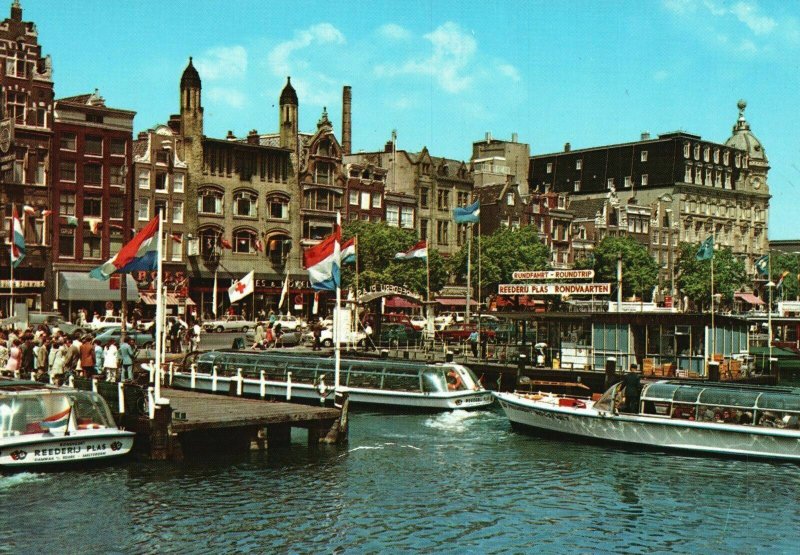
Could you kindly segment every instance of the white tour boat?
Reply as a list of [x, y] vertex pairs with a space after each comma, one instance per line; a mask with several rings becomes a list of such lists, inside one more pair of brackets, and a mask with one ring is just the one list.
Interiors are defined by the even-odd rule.
[[93, 392], [48, 386], [36, 382], [0, 379], [0, 467], [7, 469], [82, 463], [118, 457], [126, 454], [131, 450], [135, 433], [118, 429], [115, 424], [109, 409], [102, 397]]
[[689, 383], [671, 379], [643, 384], [637, 410], [632, 413], [619, 412], [622, 384], [614, 385], [596, 401], [588, 399], [544, 393], [494, 393], [514, 427], [527, 428], [550, 435], [569, 436], [598, 441], [695, 452], [708, 454], [788, 460], [800, 460], [800, 389], [711, 383]]
[[[316, 356], [307, 356], [272, 352], [213, 351], [200, 354], [194, 362], [171, 374], [172, 387], [211, 392], [228, 392], [232, 389], [245, 395], [319, 402], [320, 397], [333, 402], [334, 359]], [[472, 371], [465, 366], [453, 363], [433, 364], [375, 359], [370, 360], [342, 359], [340, 367], [340, 392], [347, 392], [350, 403], [378, 405], [427, 410], [448, 410], [487, 407], [495, 401], [492, 394], [484, 389]]]

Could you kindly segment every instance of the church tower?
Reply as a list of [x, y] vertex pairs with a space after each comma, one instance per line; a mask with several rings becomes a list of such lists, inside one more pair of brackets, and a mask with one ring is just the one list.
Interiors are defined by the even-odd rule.
[[280, 146], [284, 148], [289, 148], [296, 152], [298, 137], [298, 98], [295, 90], [292, 85], [289, 77], [287, 77], [287, 83], [282, 92], [280, 98], [279, 126], [280, 132]]
[[186, 137], [200, 137], [203, 133], [203, 110], [201, 102], [201, 81], [199, 75], [193, 64], [191, 56], [189, 62], [182, 75], [180, 83], [180, 110], [181, 134]]

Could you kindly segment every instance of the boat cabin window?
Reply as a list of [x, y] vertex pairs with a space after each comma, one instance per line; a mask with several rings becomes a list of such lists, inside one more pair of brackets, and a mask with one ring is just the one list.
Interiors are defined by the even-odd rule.
[[620, 387], [620, 383], [617, 383], [610, 388], [603, 394], [599, 400], [595, 402], [594, 407], [597, 410], [611, 412], [613, 411], [615, 398]]
[[59, 394], [43, 393], [0, 397], [0, 437], [49, 432], [54, 433], [65, 433], [74, 422], [78, 429], [93, 427], [113, 427], [114, 423], [109, 410], [100, 396], [91, 392], [76, 392], [67, 394]]
[[430, 369], [425, 369], [422, 373], [422, 384], [423, 392], [428, 393], [439, 393], [448, 391], [448, 385], [443, 370], [438, 368], [432, 368]]

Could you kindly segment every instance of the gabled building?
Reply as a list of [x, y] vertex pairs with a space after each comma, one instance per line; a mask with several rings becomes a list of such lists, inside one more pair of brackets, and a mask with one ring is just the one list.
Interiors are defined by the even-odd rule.
[[529, 224], [536, 227], [543, 242], [549, 247], [551, 256], [550, 265], [556, 269], [562, 269], [570, 267], [573, 261], [572, 252], [572, 223], [574, 215], [569, 209], [570, 198], [568, 194], [562, 193], [547, 192], [528, 194], [526, 207]]
[[521, 195], [517, 184], [511, 182], [511, 176], [508, 176], [506, 182], [492, 184], [475, 187], [473, 196], [480, 201], [480, 234], [489, 236], [499, 229], [509, 227], [516, 229], [529, 224], [529, 220], [527, 207]]

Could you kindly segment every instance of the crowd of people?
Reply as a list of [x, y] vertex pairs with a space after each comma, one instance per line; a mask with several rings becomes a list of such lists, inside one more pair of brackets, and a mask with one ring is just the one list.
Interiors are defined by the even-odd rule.
[[43, 383], [63, 384], [72, 376], [101, 379], [111, 382], [134, 380], [133, 367], [137, 351], [135, 342], [132, 337], [118, 345], [112, 338], [104, 347], [90, 335], [81, 335], [69, 336], [60, 331], [52, 333], [46, 324], [35, 329], [30, 328], [22, 330], [16, 329], [0, 332], [0, 373], [8, 377], [27, 379], [32, 378]]

